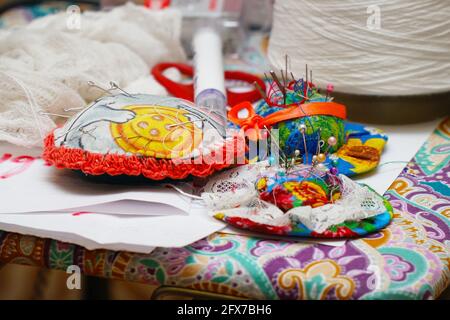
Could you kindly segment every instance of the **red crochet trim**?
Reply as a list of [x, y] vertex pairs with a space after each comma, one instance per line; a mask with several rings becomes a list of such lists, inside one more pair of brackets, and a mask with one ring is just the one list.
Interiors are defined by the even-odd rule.
[[245, 153], [245, 148], [240, 147], [246, 144], [241, 143], [237, 143], [238, 137], [226, 143], [222, 149], [215, 151], [224, 153], [223, 154], [224, 163], [215, 163], [211, 160], [205, 162], [205, 158], [214, 159], [215, 152], [208, 155], [203, 157], [203, 162], [199, 164], [174, 163], [171, 159], [159, 159], [134, 155], [130, 156], [114, 154], [109, 154], [105, 155], [97, 153], [93, 153], [80, 149], [74, 149], [55, 146], [53, 131], [44, 139], [44, 150], [43, 157], [49, 164], [59, 168], [65, 168], [79, 170], [90, 175], [98, 175], [107, 174], [112, 176], [123, 175], [137, 176], [141, 175], [153, 180], [160, 180], [168, 178], [173, 179], [183, 179], [190, 175], [198, 177], [206, 177], [214, 172], [228, 167], [234, 164], [236, 157], [241, 156]]

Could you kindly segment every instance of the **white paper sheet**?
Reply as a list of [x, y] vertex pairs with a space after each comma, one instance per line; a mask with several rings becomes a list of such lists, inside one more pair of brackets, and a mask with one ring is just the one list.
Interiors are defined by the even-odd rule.
[[[15, 153], [14, 157], [0, 163], [0, 175], [5, 178], [0, 180], [0, 193], [1, 197], [0, 214], [7, 213], [70, 211], [82, 211], [107, 212], [118, 214], [147, 215], [173, 215], [188, 214], [191, 204], [191, 199], [170, 188], [155, 184], [143, 185], [118, 185], [94, 182], [70, 170], [58, 170], [53, 167], [47, 166], [42, 159], [37, 158], [25, 164], [25, 160], [20, 161], [14, 161], [15, 157], [21, 154]], [[6, 153], [12, 153], [7, 147], [0, 148], [0, 157]], [[152, 206], [147, 205], [152, 202]]]
[[[87, 212], [93, 212], [102, 214], [121, 215], [126, 214], [124, 215], [153, 216], [178, 215], [188, 215], [190, 208], [186, 211], [166, 204], [155, 202], [132, 200], [118, 200], [120, 201], [115, 201], [98, 204], [90, 206], [85, 206], [61, 210], [61, 212], [71, 213], [78, 212], [82, 213]], [[51, 211], [45, 211], [44, 213], [48, 213]]]
[[203, 207], [193, 205], [189, 215], [177, 216], [162, 216], [156, 217], [121, 215], [113, 215], [90, 213], [34, 213], [0, 214], [0, 230], [50, 238], [61, 241], [69, 242], [83, 246], [90, 250], [97, 249], [123, 250], [141, 253], [149, 253], [156, 247], [182, 247], [192, 243], [224, 228], [224, 223], [208, 216]]

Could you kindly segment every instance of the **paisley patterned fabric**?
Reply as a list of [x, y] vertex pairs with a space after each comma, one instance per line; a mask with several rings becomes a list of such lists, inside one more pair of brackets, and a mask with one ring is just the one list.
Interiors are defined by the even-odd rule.
[[183, 248], [159, 248], [148, 255], [103, 250], [89, 251], [76, 245], [0, 231], [0, 262], [27, 264], [65, 270], [69, 265], [78, 264], [85, 274], [157, 285], [166, 285], [197, 289], [243, 297], [262, 299], [434, 299], [449, 285], [450, 267], [449, 245], [450, 241], [450, 119], [446, 119], [436, 130], [385, 194], [394, 208], [393, 222], [385, 229], [362, 239], [348, 241], [340, 247], [261, 239], [236, 235], [216, 234]]

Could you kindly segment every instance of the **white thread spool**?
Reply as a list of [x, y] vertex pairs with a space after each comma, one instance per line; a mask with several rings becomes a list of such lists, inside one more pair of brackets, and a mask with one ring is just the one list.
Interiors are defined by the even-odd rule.
[[195, 71], [194, 81], [195, 97], [195, 102], [198, 108], [202, 108], [212, 116], [214, 116], [220, 125], [222, 135], [225, 136], [226, 118], [227, 120], [226, 109], [226, 96], [224, 74], [223, 64], [222, 41], [219, 32], [213, 28], [209, 27], [200, 27], [194, 35], [193, 44]]
[[307, 63], [314, 72], [315, 79], [321, 86], [331, 81], [340, 92], [363, 94], [390, 95], [403, 95], [437, 93], [450, 90], [450, 7], [448, 2], [440, 0], [315, 0], [278, 0], [275, 5], [274, 22], [269, 48], [269, 59], [277, 70], [284, 66], [284, 53], [291, 57], [293, 73], [300, 77]]
[[416, 100], [407, 100], [411, 96], [436, 94], [448, 102], [450, 87], [450, 7], [447, 1], [435, 0], [351, 0], [344, 1], [333, 0], [277, 0], [274, 9], [274, 22], [269, 47], [269, 58], [275, 70], [284, 69], [284, 57], [287, 53], [290, 58], [290, 67], [296, 77], [303, 77], [306, 63], [313, 72], [313, 81], [324, 87], [331, 82], [339, 93], [368, 96], [380, 96], [390, 98], [406, 97], [408, 105]]

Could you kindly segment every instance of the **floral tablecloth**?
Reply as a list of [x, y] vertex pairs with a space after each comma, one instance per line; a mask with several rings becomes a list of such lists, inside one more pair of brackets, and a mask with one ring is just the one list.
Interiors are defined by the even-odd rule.
[[158, 248], [149, 255], [101, 250], [89, 251], [82, 247], [52, 240], [0, 231], [0, 262], [27, 264], [65, 270], [69, 265], [78, 264], [85, 274], [157, 285], [169, 285], [243, 297], [273, 299], [421, 299], [436, 298], [449, 285], [450, 265], [449, 245], [450, 241], [450, 119], [446, 119], [434, 132], [386, 193], [394, 208], [394, 219], [390, 226], [381, 232], [358, 240], [347, 241], [343, 246], [335, 247], [318, 244], [304, 244], [286, 241], [265, 240], [242, 236], [218, 233], [183, 248]]

